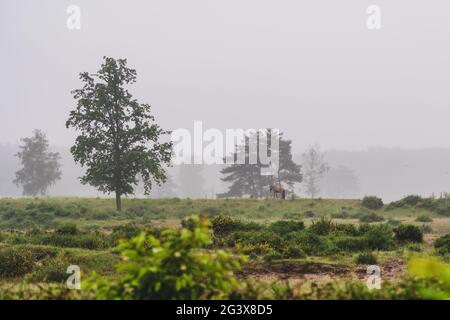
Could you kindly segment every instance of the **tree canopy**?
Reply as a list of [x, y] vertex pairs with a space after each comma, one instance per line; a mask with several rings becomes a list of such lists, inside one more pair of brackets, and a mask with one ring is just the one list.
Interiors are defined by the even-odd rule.
[[60, 157], [59, 153], [49, 151], [49, 146], [47, 137], [41, 130], [35, 129], [32, 137], [20, 139], [23, 143], [20, 147], [21, 150], [15, 155], [20, 159], [22, 166], [20, 170], [16, 172], [16, 178], [13, 182], [18, 186], [23, 186], [23, 195], [37, 196], [38, 195], [45, 195], [48, 188], [61, 178], [60, 163], [59, 164]]
[[166, 181], [166, 172], [163, 165], [170, 165], [172, 149], [172, 144], [169, 139], [162, 143], [162, 138], [171, 132], [162, 129], [155, 121], [150, 105], [138, 103], [127, 90], [127, 86], [136, 82], [136, 70], [127, 67], [127, 60], [105, 57], [100, 69], [95, 75], [84, 72], [79, 75], [84, 87], [71, 91], [77, 102], [76, 108], [70, 112], [70, 116], [66, 123], [67, 128], [73, 128], [79, 132], [71, 151], [75, 161], [87, 169], [81, 179], [81, 183], [91, 185], [105, 193], [115, 192], [117, 210], [121, 210], [121, 196], [133, 193], [134, 188], [137, 184], [139, 179], [143, 180], [145, 194], [149, 194], [153, 183], [160, 184]]

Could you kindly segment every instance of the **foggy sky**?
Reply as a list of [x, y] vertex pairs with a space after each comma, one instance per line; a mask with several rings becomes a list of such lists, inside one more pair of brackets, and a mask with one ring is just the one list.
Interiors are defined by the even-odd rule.
[[[130, 90], [141, 103], [151, 103], [157, 120], [166, 129], [192, 128], [194, 120], [202, 120], [205, 128], [279, 128], [292, 140], [294, 152], [302, 152], [305, 146], [317, 142], [325, 149], [342, 149], [357, 150], [372, 146], [400, 147], [405, 148], [449, 147], [450, 90], [450, 2], [446, 0], [421, 1], [415, 0], [342, 0], [280, 0], [157, 0], [144, 1], [78, 0], [1, 0], [0, 5], [0, 46], [2, 70], [0, 74], [0, 142], [17, 143], [20, 137], [29, 136], [35, 127], [45, 130], [52, 145], [71, 146], [75, 135], [64, 127], [69, 112], [76, 105], [69, 91], [81, 87], [77, 73], [84, 71], [97, 72], [103, 55], [128, 59], [129, 66], [137, 69], [138, 81]], [[372, 4], [380, 5], [382, 12], [382, 30], [372, 32], [366, 28], [366, 8]], [[81, 30], [67, 30], [66, 25], [66, 9], [71, 3], [81, 7]]]

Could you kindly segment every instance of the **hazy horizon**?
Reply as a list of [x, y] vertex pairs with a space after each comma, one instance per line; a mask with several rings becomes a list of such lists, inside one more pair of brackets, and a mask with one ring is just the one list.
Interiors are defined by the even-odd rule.
[[324, 149], [362, 150], [370, 146], [410, 148], [450, 147], [447, 140], [450, 96], [446, 81], [450, 70], [450, 45], [445, 40], [450, 30], [450, 2], [437, 0], [431, 7], [419, 1], [378, 1], [382, 15], [382, 29], [375, 31], [366, 28], [368, 2], [354, 1], [337, 2], [320, 0], [303, 2], [289, 1], [278, 2], [268, 1], [163, 1], [131, 2], [78, 0], [75, 4], [81, 8], [81, 30], [68, 30], [66, 26], [68, 1], [45, 0], [37, 2], [28, 0], [19, 2], [5, 1], [0, 4], [0, 39], [5, 70], [0, 76], [0, 84], [3, 89], [0, 105], [0, 142], [17, 142], [37, 127], [46, 131], [52, 145], [70, 146], [76, 134], [64, 127], [69, 111], [76, 105], [69, 92], [81, 86], [77, 73], [84, 71], [97, 72], [103, 56], [128, 58], [128, 64], [138, 71], [137, 83], [129, 89], [141, 103], [150, 103], [158, 122], [166, 129], [192, 128], [194, 120], [203, 120], [205, 128], [280, 128], [293, 143], [294, 150], [299, 153], [308, 145], [319, 141]]
[[[73, 144], [76, 133], [65, 128], [65, 123], [76, 102], [69, 92], [82, 86], [77, 74], [86, 71], [93, 73], [99, 70], [103, 55], [128, 59], [128, 65], [137, 70], [137, 82], [128, 89], [140, 103], [150, 103], [157, 122], [166, 130], [185, 128], [192, 131], [195, 120], [202, 120], [204, 129], [277, 128], [292, 142], [292, 152], [298, 156], [310, 145], [319, 143], [323, 151], [335, 155], [332, 165], [343, 165], [356, 172], [361, 182], [362, 192], [375, 192], [388, 199], [411, 192], [426, 194], [450, 189], [447, 185], [449, 166], [448, 120], [450, 116], [450, 91], [447, 84], [450, 71], [450, 44], [446, 40], [450, 30], [450, 1], [435, 1], [431, 6], [417, 0], [376, 1], [381, 10], [381, 30], [369, 30], [366, 25], [368, 15], [366, 11], [371, 2], [350, 0], [344, 1], [319, 0], [300, 2], [292, 0], [276, 1], [201, 0], [185, 1], [87, 1], [26, 0], [0, 2], [0, 44], [4, 63], [0, 84], [3, 89], [0, 104], [0, 145], [16, 146], [36, 128], [46, 131], [51, 146], [66, 151]], [[81, 30], [69, 30], [66, 25], [68, 5], [78, 5], [81, 11]], [[218, 176], [211, 167], [207, 188], [219, 189]], [[65, 189], [58, 191], [77, 190], [74, 172]], [[9, 166], [13, 168], [16, 160], [5, 154]]]
[[[353, 173], [358, 185], [356, 189], [342, 189], [339, 185], [346, 185], [346, 181], [331, 180], [327, 173], [321, 183], [322, 191], [318, 194], [324, 198], [361, 198], [366, 195], [376, 195], [382, 197], [384, 201], [393, 201], [409, 194], [418, 194], [427, 198], [433, 193], [438, 197], [440, 193], [450, 191], [450, 148], [435, 148], [407, 150], [388, 148], [373, 148], [361, 151], [335, 150], [324, 150], [326, 160], [330, 167], [336, 169], [342, 166], [349, 170]], [[83, 173], [83, 169], [74, 163], [68, 147], [59, 147], [51, 145], [50, 150], [60, 152], [62, 157], [62, 179], [49, 189], [49, 195], [70, 196], [107, 196], [89, 186], [83, 186], [78, 179]], [[0, 170], [0, 196], [21, 196], [21, 190], [12, 183], [15, 173], [20, 167], [19, 160], [13, 156], [19, 146], [11, 144], [7, 145], [0, 143], [0, 162], [2, 166]], [[226, 191], [227, 186], [220, 181], [220, 165], [203, 165], [203, 173], [204, 183], [194, 193], [199, 198], [213, 198], [218, 193]], [[179, 166], [169, 169], [169, 173], [176, 186], [175, 195], [183, 198], [183, 192], [179, 190]], [[301, 183], [295, 187], [297, 195], [305, 198]], [[295, 162], [301, 164], [301, 154], [294, 152], [293, 157]], [[157, 189], [151, 192], [151, 198], [158, 195]]]

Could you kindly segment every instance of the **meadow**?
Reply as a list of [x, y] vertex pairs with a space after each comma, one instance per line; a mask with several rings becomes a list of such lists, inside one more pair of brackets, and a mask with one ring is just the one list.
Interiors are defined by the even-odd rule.
[[[450, 215], [446, 199], [434, 199], [409, 196], [389, 204], [382, 204], [375, 196], [360, 200], [320, 199], [177, 199], [124, 199], [122, 212], [115, 211], [114, 199], [102, 198], [51, 197], [29, 198], [0, 198], [0, 299], [30, 299], [53, 298], [61, 299], [98, 298], [112, 298], [107, 294], [101, 295], [103, 278], [113, 283], [122, 279], [138, 265], [147, 267], [160, 264], [171, 256], [185, 255], [192, 259], [191, 253], [198, 250], [205, 255], [202, 259], [221, 259], [222, 266], [213, 273], [225, 278], [233, 270], [233, 279], [223, 278], [213, 291], [207, 288], [195, 291], [185, 279], [176, 281], [174, 292], [167, 289], [164, 296], [161, 291], [131, 296], [127, 298], [177, 298], [180, 291], [183, 298], [277, 298], [281, 299], [302, 298], [375, 298], [398, 293], [398, 287], [405, 288], [400, 295], [392, 298], [417, 298], [420, 294], [420, 282], [411, 281], [409, 261], [414, 258], [439, 259], [439, 263], [446, 263], [450, 249]], [[79, 265], [83, 279], [101, 279], [91, 282], [89, 292], [68, 290], [65, 286], [68, 265]], [[368, 265], [378, 265], [381, 270], [381, 277], [387, 289], [378, 293], [365, 291]], [[167, 253], [165, 257], [145, 256], [137, 243], [143, 233], [147, 237], [144, 243], [154, 243]], [[137, 261], [132, 267], [118, 268], [128, 254]], [[203, 217], [208, 226], [203, 228], [195, 216]], [[227, 264], [234, 259], [239, 259], [239, 268]], [[166, 277], [168, 271], [162, 267], [158, 277]], [[199, 279], [210, 276], [212, 265]], [[186, 243], [184, 231], [194, 237]], [[235, 280], [237, 285], [229, 287], [226, 283]], [[198, 247], [192, 245], [198, 240]], [[186, 268], [186, 262], [179, 267]], [[182, 286], [190, 289], [184, 292]], [[205, 229], [205, 237], [200, 236]], [[140, 254], [130, 254], [134, 250]]]

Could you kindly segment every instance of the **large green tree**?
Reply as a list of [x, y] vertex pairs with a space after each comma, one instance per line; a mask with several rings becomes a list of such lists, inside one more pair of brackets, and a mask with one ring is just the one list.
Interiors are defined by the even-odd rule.
[[59, 164], [60, 157], [59, 153], [49, 152], [49, 147], [48, 140], [45, 134], [40, 130], [37, 129], [33, 131], [33, 136], [29, 138], [24, 138], [20, 140], [24, 143], [20, 146], [20, 151], [15, 155], [20, 159], [22, 166], [20, 170], [16, 172], [16, 178], [13, 182], [18, 186], [22, 186], [23, 190], [23, 195], [28, 195], [32, 196], [41, 195], [45, 195], [49, 186], [53, 184], [61, 178], [60, 163]]
[[133, 84], [136, 80], [136, 70], [127, 67], [126, 59], [116, 59], [105, 57], [100, 69], [95, 75], [84, 72], [79, 75], [83, 83], [83, 88], [72, 91], [78, 106], [71, 112], [66, 124], [67, 128], [72, 127], [80, 133], [71, 149], [73, 155], [76, 162], [87, 168], [85, 173], [81, 180], [82, 184], [90, 184], [105, 193], [115, 193], [117, 210], [122, 211], [121, 196], [131, 194], [140, 179], [143, 181], [145, 194], [149, 194], [153, 183], [160, 184], [166, 181], [166, 172], [163, 167], [170, 164], [172, 149], [172, 144], [169, 139], [162, 141], [170, 132], [162, 129], [155, 122], [150, 105], [138, 103], [127, 90], [128, 85]]

